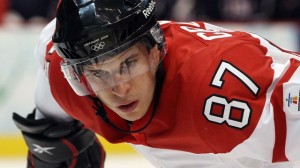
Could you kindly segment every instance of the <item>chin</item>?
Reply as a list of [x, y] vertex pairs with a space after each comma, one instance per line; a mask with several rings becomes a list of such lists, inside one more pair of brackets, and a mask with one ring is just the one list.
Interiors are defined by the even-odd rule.
[[138, 115], [131, 114], [131, 115], [124, 116], [122, 117], [121, 115], [122, 118], [127, 120], [130, 121], [136, 121], [142, 118], [144, 115], [140, 115], [136, 114]]
[[140, 117], [127, 117], [123, 119], [125, 119], [129, 121], [136, 121], [142, 118], [142, 116], [138, 116]]

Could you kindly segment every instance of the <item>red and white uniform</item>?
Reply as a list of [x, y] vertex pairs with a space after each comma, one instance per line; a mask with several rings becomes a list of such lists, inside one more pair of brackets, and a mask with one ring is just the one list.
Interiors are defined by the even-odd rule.
[[[47, 117], [52, 117], [62, 120], [67, 120], [69, 116], [81, 121], [87, 127], [105, 138], [112, 143], [125, 142], [129, 143], [157, 167], [169, 168], [186, 167], [190, 168], [209, 167], [235, 168], [242, 167], [268, 168], [273, 167], [293, 168], [300, 167], [300, 105], [299, 101], [300, 93], [300, 58], [297, 54], [285, 51], [273, 45], [266, 40], [256, 35], [243, 32], [235, 32], [202, 22], [178, 23], [165, 21], [160, 23], [167, 39], [168, 51], [164, 61], [166, 75], [155, 116], [150, 125], [140, 133], [127, 134], [119, 132], [104, 123], [100, 117], [96, 115], [91, 101], [86, 97], [80, 97], [75, 94], [64, 78], [60, 68], [61, 59], [53, 50], [51, 38], [55, 22], [51, 22], [44, 30], [36, 52], [45, 73], [41, 73], [37, 89], [36, 100], [37, 107], [41, 114]], [[151, 110], [141, 119], [132, 123], [130, 129], [126, 122], [109, 109], [105, 108], [111, 121], [120, 128], [135, 130], [140, 128], [147, 123], [151, 115]]]

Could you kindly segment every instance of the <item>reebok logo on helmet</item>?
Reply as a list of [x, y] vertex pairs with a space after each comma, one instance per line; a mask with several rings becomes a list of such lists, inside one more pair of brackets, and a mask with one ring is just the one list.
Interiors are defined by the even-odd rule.
[[155, 7], [155, 3], [156, 2], [152, 1], [150, 2], [148, 7], [142, 11], [146, 19], [147, 18], [148, 18], [153, 11]]

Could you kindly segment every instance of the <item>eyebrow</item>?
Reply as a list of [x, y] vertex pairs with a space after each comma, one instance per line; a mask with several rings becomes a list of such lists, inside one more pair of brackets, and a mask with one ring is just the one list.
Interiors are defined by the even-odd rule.
[[[84, 69], [93, 71], [94, 70], [102, 70], [100, 69], [101, 65], [102, 65], [104, 64], [106, 60], [105, 59], [103, 60], [102, 61], [97, 63], [98, 64], [95, 64], [84, 66]], [[122, 55], [117, 59], [119, 59], [125, 56], [126, 56], [125, 61], [124, 59], [121, 63], [125, 62], [127, 59], [132, 59], [138, 57], [139, 54], [135, 52], [133, 53], [132, 53], [127, 56], [126, 54]], [[99, 69], [98, 67], [99, 65]]]
[[134, 54], [130, 54], [126, 59], [128, 59], [131, 58], [129, 59], [133, 58], [138, 57], [139, 54], [137, 53], [132, 53]]

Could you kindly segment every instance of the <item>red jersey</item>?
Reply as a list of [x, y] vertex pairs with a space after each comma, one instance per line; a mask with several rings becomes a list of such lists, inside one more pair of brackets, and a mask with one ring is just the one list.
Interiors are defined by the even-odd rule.
[[[296, 165], [300, 166], [300, 147], [298, 143], [300, 139], [300, 57], [295, 53], [286, 51], [275, 46], [266, 40], [256, 35], [244, 32], [231, 31], [202, 22], [179, 23], [166, 21], [160, 23], [166, 37], [168, 51], [163, 62], [165, 77], [163, 85], [155, 115], [149, 126], [140, 132], [129, 134], [120, 132], [106, 124], [100, 117], [96, 115], [93, 103], [89, 98], [77, 96], [65, 79], [60, 69], [61, 59], [53, 49], [52, 42], [47, 40], [46, 56], [40, 56], [44, 61], [44, 66], [47, 71], [51, 92], [55, 100], [67, 114], [80, 121], [86, 126], [112, 143], [126, 142], [131, 144], [157, 167], [259, 167], [266, 167], [284, 161], [290, 161], [287, 166]], [[141, 119], [133, 122], [131, 126], [107, 107], [104, 107], [111, 121], [120, 128], [127, 130], [135, 130], [144, 126], [151, 116], [151, 110]], [[54, 28], [54, 22], [43, 32], [50, 35]]]

